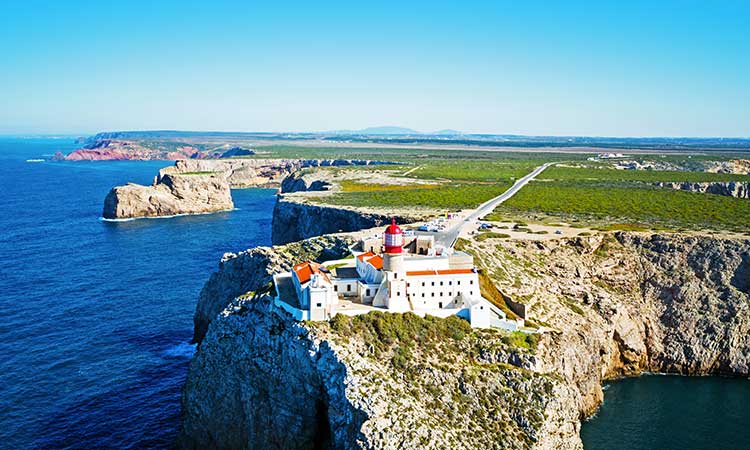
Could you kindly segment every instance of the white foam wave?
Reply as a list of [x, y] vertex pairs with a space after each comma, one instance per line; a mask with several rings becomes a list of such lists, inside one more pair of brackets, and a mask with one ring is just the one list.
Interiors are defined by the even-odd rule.
[[191, 358], [195, 352], [198, 344], [192, 344], [183, 342], [175, 346], [171, 347], [167, 349], [163, 352], [163, 356], [175, 358]]
[[238, 208], [232, 208], [230, 209], [220, 210], [208, 212], [196, 213], [187, 213], [171, 215], [159, 216], [149, 216], [130, 218], [122, 218], [114, 219], [99, 217], [99, 220], [105, 222], [126, 222], [143, 219], [166, 219], [187, 216], [208, 215], [223, 212], [229, 212], [238, 210]]

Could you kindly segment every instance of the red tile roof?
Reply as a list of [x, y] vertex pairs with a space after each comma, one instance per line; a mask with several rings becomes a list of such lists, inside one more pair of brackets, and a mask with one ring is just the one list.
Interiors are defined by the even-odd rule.
[[307, 261], [294, 266], [293, 269], [296, 274], [300, 284], [304, 284], [310, 280], [313, 274], [322, 274], [327, 281], [328, 279], [327, 275], [321, 269], [322, 266], [318, 263]]
[[375, 269], [380, 270], [383, 268], [383, 260], [381, 256], [377, 255], [375, 255], [367, 260], [367, 263], [371, 264]]
[[365, 259], [370, 257], [375, 256], [375, 253], [368, 251], [368, 252], [358, 255], [357, 257], [360, 261], [364, 261]]

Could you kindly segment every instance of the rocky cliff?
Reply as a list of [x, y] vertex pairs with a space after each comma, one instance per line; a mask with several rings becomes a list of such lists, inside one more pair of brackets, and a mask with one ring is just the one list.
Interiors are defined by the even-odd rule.
[[216, 318], [191, 364], [183, 395], [183, 420], [178, 442], [180, 448], [337, 449], [360, 449], [445, 448], [456, 449], [533, 449], [580, 448], [575, 407], [569, 403], [573, 392], [557, 377], [536, 372], [519, 366], [535, 364], [531, 351], [510, 348], [496, 331], [474, 332], [463, 319], [423, 319], [413, 315], [373, 314], [352, 319], [342, 315], [330, 323], [297, 323], [285, 312], [271, 311], [268, 297], [237, 300]]
[[[694, 375], [713, 373], [747, 376], [750, 372], [750, 241], [700, 236], [619, 232], [542, 242], [489, 239], [462, 243], [505, 294], [527, 304], [531, 319], [547, 329], [537, 343], [492, 331], [471, 331], [454, 322], [421, 319], [400, 315], [337, 319], [329, 323], [295, 323], [282, 313], [272, 312], [264, 295], [239, 299], [225, 308], [230, 298], [267, 281], [271, 271], [264, 261], [291, 263], [286, 253], [298, 251], [290, 246], [255, 251], [227, 258], [201, 294], [204, 322], [213, 320], [192, 363], [183, 396], [183, 426], [178, 444], [183, 448], [221, 447], [242, 448], [481, 448], [579, 449], [580, 418], [594, 411], [603, 398], [601, 384], [606, 379], [649, 371]], [[318, 244], [295, 243], [300, 247], [323, 248]], [[212, 318], [212, 311], [224, 309]]]
[[670, 234], [644, 234], [619, 232], [565, 240], [540, 242], [506, 241], [499, 239], [468, 243], [467, 247], [492, 275], [500, 288], [507, 294], [526, 303], [532, 319], [551, 328], [539, 345], [543, 370], [560, 374], [577, 390], [579, 410], [586, 415], [593, 412], [602, 400], [601, 384], [605, 379], [639, 374], [645, 371], [697, 375], [708, 374], [747, 375], [750, 371], [750, 241], [744, 240]]
[[162, 176], [151, 186], [146, 186], [135, 184], [130, 184], [113, 188], [105, 198], [102, 216], [107, 219], [117, 219], [176, 215], [212, 212], [232, 209], [234, 207], [231, 196], [229, 184], [223, 174], [211, 173], [198, 173], [194, 174], [167, 174]]
[[746, 182], [659, 182], [654, 184], [659, 187], [664, 187], [692, 192], [705, 193], [721, 195], [747, 199], [750, 198], [750, 183]]
[[[236, 159], [217, 160], [203, 159], [185, 159], [176, 161], [175, 165], [162, 169], [159, 174], [211, 171], [224, 173], [233, 188], [264, 187], [279, 187], [284, 179], [291, 174], [296, 173], [302, 169], [313, 167], [352, 166], [378, 164], [388, 164], [390, 163], [367, 160], [359, 160], [339, 159], [331, 160], [309, 159], [261, 159], [240, 158]], [[301, 178], [301, 174], [295, 178]]]
[[320, 262], [341, 258], [349, 254], [349, 248], [354, 242], [345, 236], [323, 236], [283, 246], [269, 247], [258, 247], [241, 252], [224, 254], [219, 264], [218, 270], [214, 272], [201, 290], [194, 317], [194, 343], [201, 342], [212, 319], [225, 309], [230, 302], [237, 297], [260, 290], [270, 284], [273, 273], [289, 270], [293, 264], [305, 260], [312, 260]]
[[408, 223], [419, 220], [422, 216], [410, 216], [398, 214], [391, 215], [386, 213], [368, 212], [340, 207], [311, 204], [296, 198], [280, 195], [274, 208], [272, 228], [272, 241], [275, 245], [288, 243], [326, 234], [344, 232], [348, 232], [371, 228], [388, 224], [394, 216], [398, 223]]

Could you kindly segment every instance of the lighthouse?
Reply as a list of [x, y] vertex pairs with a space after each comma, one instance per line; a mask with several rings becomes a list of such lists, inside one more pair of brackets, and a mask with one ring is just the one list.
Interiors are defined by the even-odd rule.
[[373, 300], [373, 306], [383, 305], [390, 311], [397, 312], [404, 312], [411, 309], [408, 298], [407, 290], [406, 273], [404, 267], [404, 256], [403, 252], [404, 234], [400, 227], [395, 223], [395, 219], [392, 219], [392, 223], [385, 230], [383, 236], [384, 251], [383, 260], [383, 271], [385, 276], [381, 285], [384, 289], [380, 290], [381, 294]]
[[388, 272], [403, 272], [403, 253], [404, 235], [402, 230], [396, 223], [394, 217], [391, 224], [385, 229], [383, 237], [385, 253], [384, 256], [384, 264], [383, 269]]

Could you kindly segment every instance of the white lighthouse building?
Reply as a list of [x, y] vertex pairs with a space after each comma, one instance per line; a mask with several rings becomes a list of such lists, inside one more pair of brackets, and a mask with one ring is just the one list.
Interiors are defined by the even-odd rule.
[[362, 245], [367, 251], [352, 251], [355, 257], [329, 270], [323, 265], [312, 262], [305, 262], [295, 265], [292, 271], [273, 275], [277, 294], [273, 304], [290, 313], [299, 320], [326, 320], [339, 313], [351, 315], [362, 314], [375, 310], [399, 313], [405, 312], [442, 317], [457, 315], [466, 319], [475, 327], [495, 327], [514, 330], [523, 325], [523, 321], [507, 320], [504, 312], [481, 296], [477, 269], [473, 265], [472, 258], [464, 253], [446, 250], [439, 255], [424, 251], [414, 238], [411, 243], [415, 253], [406, 252], [404, 231], [393, 221], [383, 232], [380, 246], [372, 238]]

